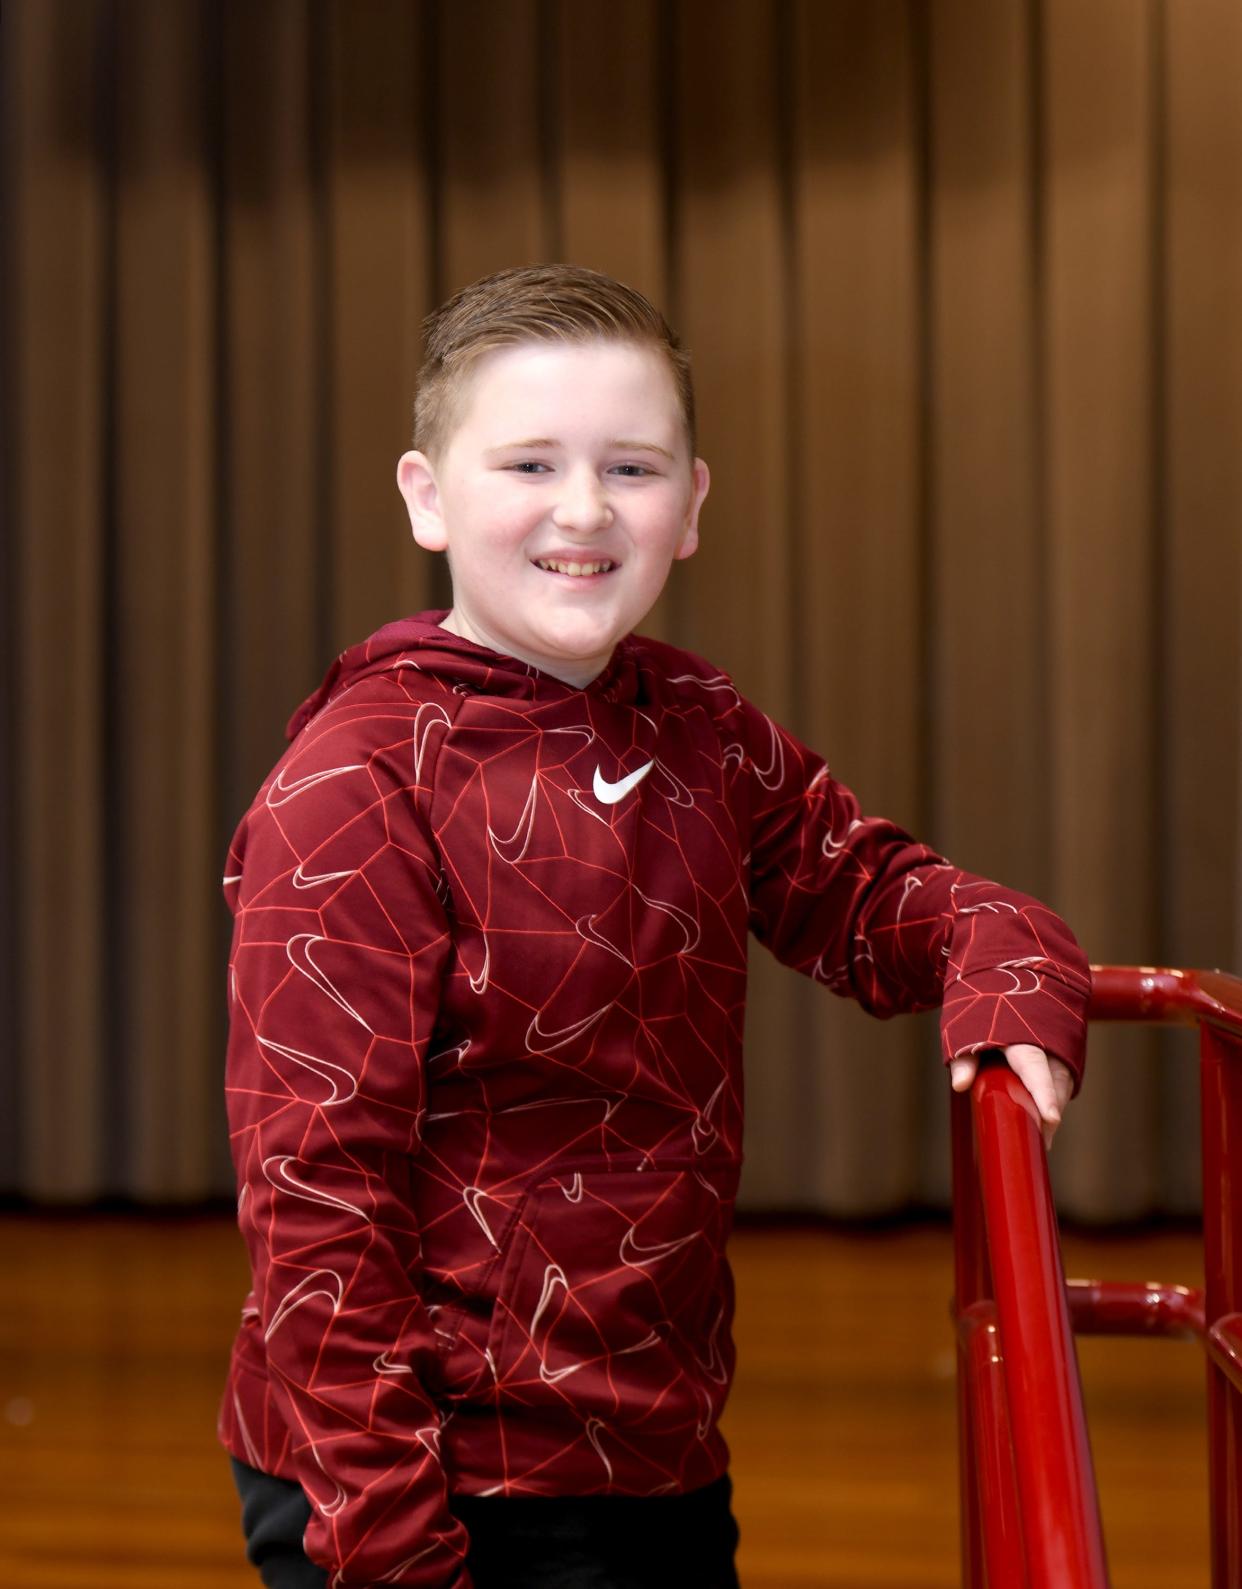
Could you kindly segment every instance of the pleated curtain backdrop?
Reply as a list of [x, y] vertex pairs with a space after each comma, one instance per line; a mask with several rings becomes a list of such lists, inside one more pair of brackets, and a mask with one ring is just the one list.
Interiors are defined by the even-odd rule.
[[[2, 1190], [36, 1200], [193, 1201], [232, 1189], [221, 1098], [228, 921], [218, 889], [228, 834], [283, 744], [282, 723], [337, 650], [389, 618], [445, 598], [443, 570], [411, 546], [392, 476], [408, 432], [422, 316], [453, 289], [499, 266], [562, 257], [617, 273], [664, 305], [694, 351], [704, 453], [715, 471], [701, 554], [679, 569], [649, 628], [719, 661], [757, 701], [822, 751], [863, 797], [966, 865], [1046, 897], [1070, 919], [1094, 960], [1238, 967], [1242, 720], [1242, 9], [1228, 0], [183, 0], [9, 0], [3, 33], [5, 204], [3, 993]], [[858, 1214], [946, 1201], [946, 1097], [929, 1018], [878, 1024], [759, 956], [748, 1028], [748, 1204]], [[1053, 1153], [1063, 1208], [1105, 1219], [1195, 1207], [1197, 1110], [1192, 1043], [1107, 1029], [1094, 1040], [1090, 1080]]]

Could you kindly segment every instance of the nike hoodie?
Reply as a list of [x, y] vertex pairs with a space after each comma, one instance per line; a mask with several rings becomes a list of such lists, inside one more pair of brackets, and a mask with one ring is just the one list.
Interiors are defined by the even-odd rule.
[[821, 760], [739, 695], [728, 677], [693, 655], [636, 635], [621, 642], [604, 674], [580, 689], [446, 632], [433, 612], [392, 624], [342, 655], [288, 726], [291, 743], [236, 830], [223, 887], [236, 922], [230, 959], [227, 1101], [242, 1228], [253, 1270], [220, 1412], [221, 1441], [242, 1462], [302, 1484], [313, 1506], [304, 1546], [338, 1587], [375, 1584], [468, 1589], [465, 1533], [446, 1506], [448, 1494], [666, 1494], [706, 1485], [725, 1471], [728, 1453], [717, 1427], [733, 1373], [732, 1292], [725, 1254], [740, 1166], [747, 932], [783, 961], [880, 1016], [941, 1005], [944, 1057], [1017, 1042], [1037, 1043], [1081, 1073], [1088, 967], [1068, 928], [1039, 902], [958, 870], [887, 821], [866, 816]]

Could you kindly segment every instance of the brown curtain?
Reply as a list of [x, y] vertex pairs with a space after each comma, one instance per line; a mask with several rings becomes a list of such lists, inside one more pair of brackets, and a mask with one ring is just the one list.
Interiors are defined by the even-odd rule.
[[[442, 571], [411, 546], [391, 476], [407, 434], [422, 315], [453, 288], [504, 264], [566, 257], [620, 274], [662, 302], [693, 348], [713, 487], [700, 555], [679, 570], [650, 627], [729, 667], [747, 692], [826, 754], [872, 809], [888, 811], [964, 865], [1040, 894], [1065, 912], [1095, 960], [1238, 966], [1242, 677], [1242, 9], [1232, 0], [279, 0], [8, 0], [3, 35], [5, 214], [3, 979], [2, 1188], [36, 1200], [193, 1200], [231, 1187], [221, 1096], [226, 934], [218, 882], [229, 831], [281, 747], [284, 718], [336, 651], [388, 618], [443, 597]], [[945, 1200], [945, 1088], [927, 1019], [879, 1025], [758, 957], [749, 1027], [749, 1204], [861, 1213]], [[1092, 1218], [1195, 1206], [1194, 1045], [1106, 1030], [1054, 1157], [1065, 1209]]]

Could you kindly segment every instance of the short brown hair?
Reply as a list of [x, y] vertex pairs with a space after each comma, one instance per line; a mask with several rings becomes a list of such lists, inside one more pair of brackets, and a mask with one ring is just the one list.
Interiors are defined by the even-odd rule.
[[480, 358], [495, 349], [531, 342], [584, 342], [598, 339], [649, 346], [666, 359], [681, 406], [692, 458], [696, 451], [695, 407], [689, 356], [661, 313], [640, 293], [603, 273], [570, 264], [545, 264], [507, 269], [474, 282], [428, 316], [424, 323], [424, 361], [418, 377], [414, 416], [414, 448], [434, 457], [442, 450], [459, 416], [460, 401], [470, 371]]

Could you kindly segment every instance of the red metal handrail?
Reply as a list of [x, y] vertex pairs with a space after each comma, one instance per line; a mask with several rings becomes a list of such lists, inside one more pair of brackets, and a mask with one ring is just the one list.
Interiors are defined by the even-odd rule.
[[952, 1104], [956, 1314], [964, 1585], [974, 1589], [1108, 1589], [1107, 1568], [1072, 1331], [1199, 1337], [1207, 1352], [1212, 1589], [1242, 1589], [1242, 981], [1219, 973], [1153, 968], [1095, 967], [1090, 1019], [1198, 1025], [1202, 1092], [1205, 1285], [1201, 1291], [1177, 1285], [1064, 1281], [1056, 1224], [1037, 1112], [1024, 1088], [1000, 1060], [984, 1063], [970, 1095], [955, 1095]]

